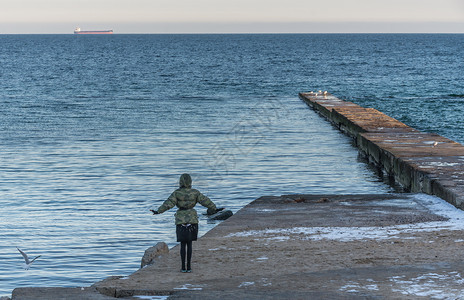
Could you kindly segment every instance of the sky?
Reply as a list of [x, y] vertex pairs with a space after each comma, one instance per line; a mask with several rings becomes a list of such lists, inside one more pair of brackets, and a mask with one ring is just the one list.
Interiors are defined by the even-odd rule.
[[397, 32], [464, 33], [464, 0], [42, 0], [0, 0], [0, 34], [31, 33], [71, 33], [77, 25], [84, 30], [97, 30], [112, 29], [117, 33], [322, 33]]

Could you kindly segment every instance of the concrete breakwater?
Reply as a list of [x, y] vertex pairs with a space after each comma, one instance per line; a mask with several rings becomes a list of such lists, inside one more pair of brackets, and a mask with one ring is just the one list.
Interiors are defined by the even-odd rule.
[[[425, 195], [396, 194], [378, 195], [295, 195], [265, 196], [255, 200], [207, 233], [196, 242], [194, 248], [193, 273], [179, 273], [179, 245], [145, 267], [127, 276], [113, 276], [87, 287], [58, 288], [48, 287], [16, 288], [12, 294], [12, 300], [95, 299], [219, 299], [405, 299], [440, 298], [455, 299], [464, 297], [462, 290], [462, 254], [464, 227], [464, 212], [436, 198]], [[464, 146], [435, 134], [422, 133], [374, 109], [361, 107], [353, 103], [341, 100], [329, 94], [303, 93], [299, 96], [339, 128], [353, 138], [362, 153], [409, 190], [438, 195], [462, 209], [463, 194], [460, 185], [463, 178]]]
[[316, 111], [326, 118], [342, 131], [353, 138], [360, 151], [374, 164], [380, 168], [388, 175], [410, 192], [421, 192], [437, 196], [464, 210], [464, 146], [456, 142], [436, 134], [421, 132], [373, 108], [365, 108], [351, 102], [341, 100], [327, 92], [299, 93], [300, 98]]
[[464, 263], [462, 257], [464, 226], [462, 222], [464, 212], [437, 198], [422, 194], [403, 194], [378, 195], [307, 195], [301, 194], [260, 197], [240, 210], [235, 215], [218, 225], [194, 243], [193, 273], [179, 273], [180, 261], [177, 246], [151, 264], [128, 276], [112, 276], [89, 287], [66, 288], [36, 287], [14, 289], [12, 300], [58, 300], [153, 299], [349, 299], [462, 299], [464, 295], [462, 288]]

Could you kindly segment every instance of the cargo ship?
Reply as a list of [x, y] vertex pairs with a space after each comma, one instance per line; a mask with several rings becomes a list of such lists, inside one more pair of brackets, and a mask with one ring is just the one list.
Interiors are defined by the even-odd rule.
[[76, 27], [75, 31], [74, 29], [74, 34], [113, 34], [113, 30], [109, 30], [91, 31], [82, 31], [80, 27]]

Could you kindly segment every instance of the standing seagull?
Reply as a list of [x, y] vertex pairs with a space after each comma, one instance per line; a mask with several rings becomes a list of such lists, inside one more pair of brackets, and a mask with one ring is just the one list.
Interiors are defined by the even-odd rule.
[[29, 269], [31, 264], [38, 258], [42, 255], [40, 255], [35, 257], [34, 259], [30, 260], [26, 253], [21, 250], [17, 247], [16, 247], [18, 250], [22, 255], [25, 261], [24, 268], [26, 270], [28, 270]]

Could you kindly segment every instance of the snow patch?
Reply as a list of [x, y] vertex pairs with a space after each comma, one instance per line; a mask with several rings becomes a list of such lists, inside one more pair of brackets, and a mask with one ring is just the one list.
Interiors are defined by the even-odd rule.
[[166, 300], [170, 297], [168, 296], [133, 296], [133, 298], [148, 300]]
[[229, 248], [224, 246], [220, 246], [220, 247], [209, 249], [207, 250], [209, 251], [213, 251], [228, 250], [232, 251], [244, 249], [243, 250], [251, 249], [250, 248], [249, 246], [244, 246], [237, 248]]
[[185, 284], [179, 287], [173, 288], [176, 290], [202, 290], [204, 286], [200, 285]]
[[[460, 287], [464, 284], [464, 280], [459, 272], [455, 271], [445, 271], [437, 273], [432, 272], [421, 274], [415, 277], [408, 278], [404, 275], [388, 277], [387, 287], [391, 289], [394, 292], [404, 295], [409, 299], [410, 298], [425, 297], [429, 299], [464, 299], [464, 290]], [[340, 291], [349, 293], [353, 293], [371, 291], [377, 291], [381, 289], [378, 287], [386, 284], [383, 282], [377, 282], [371, 279], [368, 279], [363, 282], [348, 281], [347, 283], [339, 288]]]
[[421, 167], [452, 167], [462, 165], [462, 163], [443, 162], [425, 162], [423, 166], [422, 164]]
[[[454, 271], [452, 272], [432, 273], [427, 273], [413, 278], [407, 279], [403, 276], [390, 277], [389, 280], [392, 284], [392, 291], [401, 293], [403, 295], [425, 297], [436, 299], [462, 299], [464, 296], [464, 292], [460, 286], [464, 285], [464, 280], [459, 272]], [[453, 286], [449, 286], [451, 282]]]
[[267, 260], [270, 258], [266, 257], [260, 257], [255, 260]]
[[340, 286], [340, 291], [347, 292], [356, 293], [362, 287], [357, 283], [355, 283], [351, 282], [347, 284], [341, 287]]
[[285, 241], [290, 239], [290, 237], [288, 236], [277, 236], [269, 238], [266, 240], [271, 241]]
[[246, 287], [251, 286], [255, 284], [254, 282], [243, 282], [237, 287], [241, 288], [242, 287]]
[[289, 239], [316, 240], [335, 240], [345, 242], [368, 239], [383, 240], [401, 238], [408, 238], [407, 234], [411, 235], [409, 238], [414, 238], [414, 234], [420, 232], [431, 232], [443, 230], [464, 230], [464, 211], [457, 208], [442, 199], [433, 196], [422, 194], [416, 194], [411, 197], [419, 204], [427, 208], [430, 212], [448, 219], [445, 221], [436, 221], [378, 227], [305, 227], [281, 228], [262, 230], [254, 230], [238, 232], [230, 234], [226, 237], [252, 237], [263, 238], [274, 241], [284, 241]]
[[228, 248], [224, 246], [220, 246], [220, 247], [209, 249], [207, 250], [212, 251], [228, 250], [233, 250], [233, 248]]

